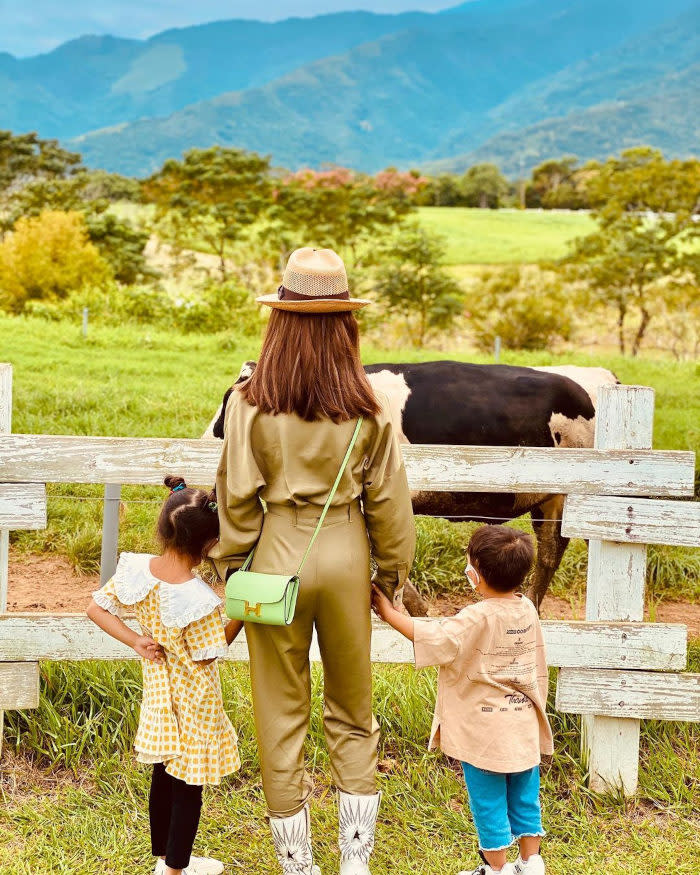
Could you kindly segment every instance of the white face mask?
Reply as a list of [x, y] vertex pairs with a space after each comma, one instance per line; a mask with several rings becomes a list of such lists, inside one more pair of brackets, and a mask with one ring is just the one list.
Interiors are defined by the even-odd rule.
[[465, 574], [470, 585], [473, 590], [476, 591], [477, 587], [480, 577], [478, 572], [470, 562], [465, 569]]

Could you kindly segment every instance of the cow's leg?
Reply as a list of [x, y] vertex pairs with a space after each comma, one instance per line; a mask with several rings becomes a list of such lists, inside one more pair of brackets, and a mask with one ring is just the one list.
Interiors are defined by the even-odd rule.
[[424, 617], [428, 615], [428, 605], [411, 581], [407, 580], [404, 586], [403, 599], [403, 603], [411, 617]]
[[561, 535], [561, 520], [565, 496], [557, 495], [549, 497], [530, 512], [537, 543], [537, 562], [531, 580], [528, 595], [539, 611], [542, 602], [547, 592], [555, 573], [559, 566], [569, 540]]

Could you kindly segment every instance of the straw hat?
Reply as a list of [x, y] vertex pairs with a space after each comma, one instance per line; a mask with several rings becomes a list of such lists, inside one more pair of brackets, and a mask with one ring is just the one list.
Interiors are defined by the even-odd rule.
[[345, 267], [339, 255], [330, 249], [316, 249], [306, 247], [295, 250], [291, 255], [285, 269], [282, 283], [277, 293], [258, 297], [257, 301], [273, 308], [306, 313], [324, 313], [356, 310], [369, 304], [368, 300], [350, 298]]

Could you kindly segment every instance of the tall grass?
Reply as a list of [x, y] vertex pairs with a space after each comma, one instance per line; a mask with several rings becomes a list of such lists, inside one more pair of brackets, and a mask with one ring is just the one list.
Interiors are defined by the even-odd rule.
[[[5, 746], [35, 764], [21, 772], [37, 785], [12, 789], [10, 777], [0, 777], [0, 869], [4, 875], [93, 874], [104, 871], [118, 875], [148, 870], [146, 801], [148, 769], [134, 766], [130, 750], [136, 724], [140, 683], [137, 665], [123, 663], [42, 666], [42, 700], [38, 711], [6, 714]], [[594, 794], [585, 787], [586, 768], [580, 754], [579, 718], [554, 712], [551, 696], [549, 706], [555, 738], [555, 755], [543, 771], [544, 820], [550, 835], [545, 848], [551, 875], [579, 872], [585, 875], [636, 875], [643, 872], [688, 875], [696, 871], [698, 840], [697, 797], [700, 790], [700, 726], [646, 721], [642, 726], [640, 788], [635, 800]], [[431, 670], [418, 673], [406, 666], [381, 666], [374, 669], [374, 707], [382, 729], [379, 757], [379, 785], [384, 792], [374, 873], [378, 875], [400, 872], [441, 875], [476, 861], [476, 845], [458, 765], [427, 749], [435, 692], [435, 673]], [[240, 735], [242, 771], [215, 790], [209, 790], [197, 848], [225, 859], [233, 871], [270, 874], [277, 872], [265, 827], [247, 665], [226, 665], [221, 669], [226, 707]], [[312, 719], [306, 754], [316, 787], [312, 807], [315, 849], [324, 872], [337, 871], [336, 819], [328, 756], [322, 729], [322, 677], [313, 670]], [[40, 790], [50, 774], [64, 775], [48, 794]], [[700, 646], [691, 647], [690, 669], [700, 669]]]

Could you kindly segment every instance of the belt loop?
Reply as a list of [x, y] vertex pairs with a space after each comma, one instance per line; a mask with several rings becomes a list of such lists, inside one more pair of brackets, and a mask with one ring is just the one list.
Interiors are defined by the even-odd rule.
[[350, 521], [352, 517], [352, 502], [347, 505], [347, 515], [348, 521]]
[[299, 509], [298, 507], [295, 503], [293, 506], [293, 523], [294, 527], [298, 527]]

